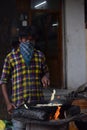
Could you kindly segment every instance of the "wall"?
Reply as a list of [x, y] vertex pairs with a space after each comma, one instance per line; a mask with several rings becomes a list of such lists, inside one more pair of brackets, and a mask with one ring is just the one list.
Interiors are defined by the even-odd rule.
[[64, 21], [65, 27], [65, 39], [66, 49], [65, 47], [66, 55], [66, 73], [67, 85], [68, 89], [74, 88], [72, 89], [74, 89], [86, 82], [86, 57], [85, 40], [85, 31], [84, 14], [84, 0], [66, 0], [65, 3], [65, 23]]
[[87, 73], [87, 27], [85, 30], [85, 34], [86, 42], [86, 75]]

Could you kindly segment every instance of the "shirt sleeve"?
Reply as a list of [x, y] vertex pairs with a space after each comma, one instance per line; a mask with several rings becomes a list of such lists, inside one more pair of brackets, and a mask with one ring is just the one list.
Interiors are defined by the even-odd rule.
[[6, 57], [4, 61], [3, 69], [2, 72], [0, 82], [0, 84], [6, 84], [8, 81], [9, 75], [10, 77], [10, 72], [11, 68], [10, 63], [8, 57]]

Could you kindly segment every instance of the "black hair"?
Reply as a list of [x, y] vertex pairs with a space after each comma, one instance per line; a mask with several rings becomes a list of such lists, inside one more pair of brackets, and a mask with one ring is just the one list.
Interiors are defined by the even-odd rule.
[[28, 36], [32, 36], [30, 37], [35, 38], [36, 34], [36, 31], [34, 26], [26, 26], [28, 27], [23, 27], [19, 29], [19, 36], [20, 38], [24, 37], [27, 38]]

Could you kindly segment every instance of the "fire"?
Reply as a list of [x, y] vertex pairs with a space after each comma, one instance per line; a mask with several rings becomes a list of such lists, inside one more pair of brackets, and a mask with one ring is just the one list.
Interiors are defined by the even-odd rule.
[[54, 118], [56, 120], [57, 120], [60, 114], [60, 109], [62, 108], [58, 106], [58, 108], [55, 113]]
[[62, 108], [58, 106], [58, 107], [54, 115], [50, 115], [50, 118], [48, 119], [53, 120], [51, 119], [56, 120], [57, 120], [60, 114], [60, 109]]

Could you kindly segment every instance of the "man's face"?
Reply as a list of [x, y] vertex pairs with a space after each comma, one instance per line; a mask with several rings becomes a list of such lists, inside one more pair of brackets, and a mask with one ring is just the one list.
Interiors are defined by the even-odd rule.
[[32, 36], [27, 36], [29, 37], [21, 37], [19, 38], [19, 42], [27, 43], [25, 42], [27, 41], [32, 41]]
[[27, 43], [26, 42], [28, 39], [25, 37], [21, 37], [20, 39], [19, 37], [19, 42]]

